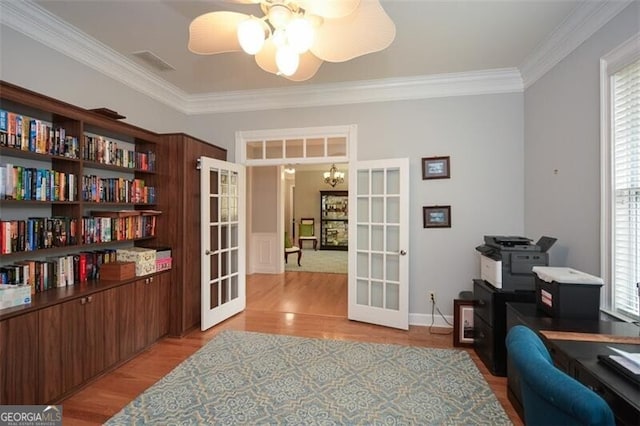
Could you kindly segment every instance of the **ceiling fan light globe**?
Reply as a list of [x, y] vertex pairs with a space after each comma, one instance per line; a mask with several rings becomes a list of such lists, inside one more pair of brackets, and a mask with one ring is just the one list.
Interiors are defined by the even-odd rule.
[[284, 28], [288, 23], [291, 18], [291, 12], [288, 7], [282, 4], [275, 4], [270, 7], [268, 12], [267, 17], [272, 26], [276, 29]]
[[238, 40], [243, 50], [248, 54], [255, 54], [261, 50], [265, 40], [265, 31], [263, 22], [255, 17], [250, 17], [250, 18], [240, 23], [237, 30]]
[[299, 55], [291, 46], [285, 45], [277, 49], [276, 56], [276, 62], [278, 69], [280, 73], [286, 76], [290, 76], [294, 74], [297, 70], [299, 65]]
[[311, 23], [307, 19], [300, 17], [292, 19], [287, 28], [287, 37], [290, 46], [300, 54], [304, 53], [310, 49], [313, 43], [314, 37], [314, 31]]
[[282, 29], [276, 29], [273, 33], [271, 38], [276, 47], [281, 47], [287, 44], [287, 36], [284, 30]]

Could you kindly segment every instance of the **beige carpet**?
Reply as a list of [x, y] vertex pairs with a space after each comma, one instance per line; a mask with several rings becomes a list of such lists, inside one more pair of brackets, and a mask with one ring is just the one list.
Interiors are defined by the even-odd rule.
[[340, 273], [344, 274], [348, 273], [348, 251], [323, 250], [303, 249], [301, 261], [301, 266], [297, 266], [297, 255], [289, 255], [288, 263], [285, 263], [285, 271], [304, 272], [313, 272]]

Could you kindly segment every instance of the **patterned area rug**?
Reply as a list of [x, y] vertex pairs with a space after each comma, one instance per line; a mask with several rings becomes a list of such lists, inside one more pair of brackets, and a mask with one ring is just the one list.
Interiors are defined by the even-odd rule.
[[403, 424], [498, 425], [510, 424], [509, 419], [469, 355], [464, 351], [305, 338], [247, 332], [223, 331], [207, 344], [108, 421], [107, 425], [156, 424], [315, 424], [332, 425], [336, 424], [399, 425]]
[[301, 260], [301, 266], [297, 265], [297, 255], [290, 255], [288, 263], [285, 263], [285, 272], [314, 272], [337, 273], [348, 273], [348, 251], [324, 250], [303, 249], [303, 254]]

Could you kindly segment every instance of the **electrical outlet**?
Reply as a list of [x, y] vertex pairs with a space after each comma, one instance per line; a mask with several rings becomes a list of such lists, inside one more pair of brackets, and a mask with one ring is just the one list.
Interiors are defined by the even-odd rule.
[[435, 294], [435, 292], [431, 291], [429, 293], [429, 300], [431, 303], [435, 303], [436, 299]]

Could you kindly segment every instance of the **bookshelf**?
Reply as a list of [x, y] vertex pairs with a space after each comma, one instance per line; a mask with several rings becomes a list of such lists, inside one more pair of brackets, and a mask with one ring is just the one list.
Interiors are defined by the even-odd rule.
[[[99, 250], [114, 245], [137, 245], [154, 238], [156, 217], [134, 212], [155, 210], [157, 180], [155, 154], [158, 135], [90, 111], [84, 110], [3, 82], [0, 86], [0, 217], [0, 279], [24, 281], [19, 267], [28, 259], [35, 259], [36, 270], [42, 272], [48, 267], [45, 281], [40, 277], [34, 286], [38, 292], [60, 286], [51, 280], [50, 272], [60, 275], [55, 265], [49, 266], [56, 258], [90, 252], [94, 257], [103, 255]], [[106, 216], [116, 209], [120, 211], [130, 211], [137, 214], [125, 220]]]
[[171, 279], [170, 271], [119, 281], [102, 281], [96, 278], [97, 265], [107, 260], [115, 260], [115, 249], [156, 244], [158, 230], [167, 224], [158, 208], [162, 182], [158, 173], [159, 135], [95, 111], [88, 110], [0, 81], [0, 262], [0, 277], [22, 282], [27, 270], [37, 292], [33, 292], [30, 304], [0, 310], [0, 396], [0, 404], [43, 404], [58, 401], [98, 375], [131, 357], [168, 332]]

